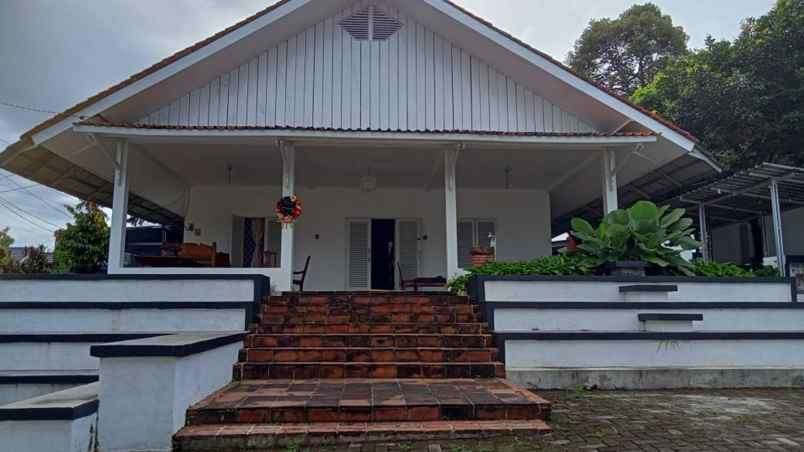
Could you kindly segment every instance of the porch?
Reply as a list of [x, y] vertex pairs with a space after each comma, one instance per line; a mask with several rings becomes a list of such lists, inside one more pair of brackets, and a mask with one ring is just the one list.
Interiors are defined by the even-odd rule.
[[[270, 277], [276, 291], [291, 290], [292, 271], [300, 269], [309, 255], [312, 261], [304, 289], [323, 290], [398, 289], [403, 278], [454, 276], [469, 264], [470, 248], [495, 244], [498, 260], [523, 260], [551, 254], [551, 218], [604, 193], [607, 209], [616, 208], [618, 178], [627, 182], [659, 163], [651, 158], [631, 158], [635, 155], [666, 155], [666, 144], [654, 135], [641, 133], [545, 135], [535, 134], [326, 133], [261, 130], [190, 130], [78, 125], [75, 130], [100, 146], [114, 162], [113, 208], [109, 274], [262, 274]], [[149, 267], [125, 254], [125, 227], [133, 192], [183, 219], [185, 243], [203, 244], [227, 256], [220, 265], [203, 268]], [[295, 194], [303, 201], [304, 213], [292, 226], [275, 223], [274, 205], [279, 198]]]

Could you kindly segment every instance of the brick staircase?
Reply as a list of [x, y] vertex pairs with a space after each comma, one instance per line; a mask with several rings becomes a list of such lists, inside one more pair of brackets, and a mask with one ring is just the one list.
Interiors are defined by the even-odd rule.
[[465, 297], [436, 293], [361, 293], [333, 292], [329, 293], [290, 293], [271, 298], [263, 307], [259, 323], [254, 325], [234, 366], [232, 383], [187, 410], [187, 424], [174, 438], [174, 451], [240, 451], [259, 452], [298, 447], [335, 447], [363, 443], [522, 436], [545, 433], [550, 429], [542, 420], [549, 416], [550, 403], [506, 381], [504, 364], [497, 361], [497, 353], [478, 306]]

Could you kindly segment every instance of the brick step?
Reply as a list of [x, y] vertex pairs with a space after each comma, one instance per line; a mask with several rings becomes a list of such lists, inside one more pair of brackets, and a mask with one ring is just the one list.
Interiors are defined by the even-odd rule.
[[370, 347], [401, 348], [420, 348], [424, 347], [445, 348], [489, 348], [494, 346], [493, 336], [486, 334], [347, 334], [250, 334], [244, 340], [245, 348], [302, 347]]
[[454, 363], [491, 362], [497, 360], [497, 350], [493, 348], [484, 349], [468, 348], [339, 348], [250, 348], [241, 350], [239, 361], [244, 362], [371, 362], [377, 363], [392, 362], [411, 362], [434, 363], [447, 362]]
[[500, 444], [501, 450], [509, 450], [511, 444], [527, 444], [531, 438], [546, 434], [552, 431], [544, 421], [538, 420], [521, 421], [436, 421], [432, 422], [358, 423], [269, 424], [238, 424], [185, 426], [173, 438], [173, 452], [270, 452], [294, 450], [345, 450], [354, 444], [379, 444], [385, 451], [385, 444], [392, 443], [408, 444], [419, 450], [426, 450], [429, 445], [443, 444], [445, 448], [438, 450], [467, 450], [456, 442], [482, 439], [484, 443]]
[[235, 424], [361, 422], [401, 422], [408, 421], [423, 422], [449, 420], [530, 420], [548, 418], [551, 408], [550, 403], [518, 386], [501, 379], [474, 380], [470, 379], [435, 380], [378, 380], [344, 379], [340, 380], [259, 380], [232, 383], [187, 410], [187, 425]]
[[260, 324], [265, 325], [280, 325], [331, 324], [356, 323], [413, 323], [436, 324], [471, 323], [478, 323], [482, 321], [480, 313], [464, 314], [459, 313], [445, 314], [425, 314], [407, 313], [385, 314], [358, 314], [357, 313], [338, 315], [310, 314], [296, 314], [282, 315], [264, 314], [260, 315]]
[[271, 303], [281, 303], [303, 305], [324, 305], [334, 302], [346, 302], [356, 305], [369, 305], [393, 302], [404, 304], [423, 306], [428, 305], [438, 306], [461, 305], [474, 304], [468, 297], [452, 295], [447, 293], [439, 294], [413, 294], [404, 292], [362, 293], [356, 293], [348, 292], [344, 293], [330, 292], [321, 293], [305, 292], [304, 294], [294, 293], [286, 293], [280, 296], [272, 296], [264, 301]]
[[273, 362], [269, 363], [255, 362], [238, 362], [233, 367], [233, 380], [290, 379], [332, 379], [355, 378], [379, 378], [383, 379], [394, 378], [406, 379], [417, 378], [437, 379], [452, 378], [505, 378], [505, 365], [498, 362], [447, 363], [413, 362], [354, 363], [346, 362]]
[[396, 323], [373, 324], [363, 323], [331, 323], [326, 324], [276, 325], [269, 324], [261, 325], [252, 325], [252, 331], [263, 334], [274, 334], [278, 333], [295, 334], [394, 334], [396, 333], [419, 334], [487, 334], [488, 328], [486, 323], [460, 323], [444, 324]]
[[442, 306], [424, 305], [414, 305], [407, 303], [391, 302], [368, 305], [360, 305], [344, 302], [315, 305], [297, 305], [277, 303], [270, 303], [262, 306], [262, 313], [271, 315], [304, 314], [344, 315], [355, 314], [364, 314], [383, 315], [404, 313], [425, 314], [474, 314], [480, 312], [480, 306], [471, 304]]

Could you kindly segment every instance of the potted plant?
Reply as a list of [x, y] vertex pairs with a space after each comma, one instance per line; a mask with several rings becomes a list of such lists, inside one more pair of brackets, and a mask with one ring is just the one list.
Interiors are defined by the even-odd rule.
[[700, 247], [701, 243], [693, 239], [692, 219], [684, 217], [685, 209], [670, 210], [669, 206], [659, 207], [648, 201], [639, 201], [627, 209], [615, 210], [605, 216], [596, 229], [584, 219], [574, 218], [571, 223], [573, 236], [581, 240], [576, 252], [581, 255], [585, 266], [602, 269], [605, 273], [615, 275], [644, 276], [647, 267], [652, 266], [679, 272], [693, 276], [692, 265], [681, 256], [682, 250], [692, 250]]

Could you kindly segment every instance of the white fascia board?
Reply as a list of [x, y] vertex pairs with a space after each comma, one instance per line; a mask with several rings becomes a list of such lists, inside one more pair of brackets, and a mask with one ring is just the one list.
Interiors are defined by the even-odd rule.
[[718, 173], [722, 173], [723, 169], [720, 165], [709, 157], [706, 153], [701, 151], [698, 147], [695, 147], [690, 153], [691, 156], [699, 159], [707, 163], [711, 167]]
[[71, 128], [76, 121], [76, 117], [91, 117], [112, 107], [184, 70], [240, 40], [270, 24], [314, 0], [292, 0], [285, 4], [247, 24], [211, 42], [205, 46], [121, 89], [93, 103], [82, 110], [33, 135], [32, 139], [35, 144], [40, 144]]
[[387, 141], [410, 141], [440, 143], [488, 143], [594, 145], [608, 146], [641, 143], [652, 143], [657, 141], [657, 136], [576, 136], [532, 136], [467, 134], [459, 133], [407, 133], [363, 131], [359, 132], [349, 131], [332, 131], [269, 129], [251, 130], [247, 129], [235, 130], [199, 129], [154, 129], [77, 125], [72, 129], [78, 133], [94, 134], [99, 136], [116, 137], [163, 139], [180, 138], [211, 139], [240, 139], [247, 138], [286, 139], [314, 139], [368, 140]]
[[646, 114], [611, 95], [581, 78], [574, 75], [530, 49], [502, 34], [455, 7], [441, 0], [421, 0], [430, 6], [499, 45], [531, 63], [553, 76], [627, 117], [642, 124], [653, 132], [660, 134], [686, 151], [691, 152], [695, 146], [695, 142]]

